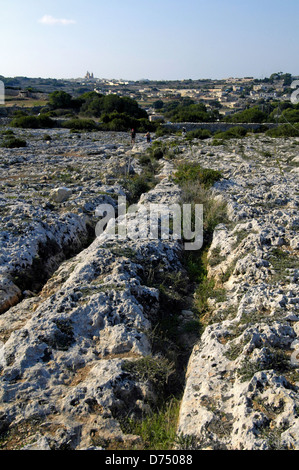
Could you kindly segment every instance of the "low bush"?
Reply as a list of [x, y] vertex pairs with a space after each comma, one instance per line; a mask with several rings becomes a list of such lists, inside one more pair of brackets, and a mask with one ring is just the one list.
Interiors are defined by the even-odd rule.
[[196, 163], [184, 163], [179, 165], [176, 172], [174, 176], [174, 181], [178, 184], [194, 183], [196, 182], [202, 184], [206, 188], [210, 188], [218, 181], [222, 178], [221, 172], [217, 170], [202, 168], [200, 164]]
[[150, 155], [146, 154], [147, 155], [141, 155], [139, 158], [139, 162], [142, 167], [143, 171], [143, 175], [146, 175], [150, 177], [150, 178], [155, 175], [155, 173], [159, 170], [160, 166], [160, 164], [155, 158]]
[[168, 381], [170, 376], [174, 373], [174, 369], [173, 364], [168, 361], [167, 359], [160, 356], [156, 357], [147, 356], [136, 361], [128, 361], [124, 362], [122, 368], [127, 372], [131, 374], [137, 381], [144, 382], [150, 382], [156, 388], [161, 390], [166, 385]]
[[182, 204], [202, 204], [204, 208], [203, 214], [204, 242], [209, 243], [213, 234], [214, 229], [218, 224], [227, 222], [227, 207], [225, 201], [214, 197], [210, 189], [205, 187], [204, 185], [197, 181], [193, 182], [184, 182], [180, 185], [182, 190], [182, 195], [181, 200]]
[[88, 131], [86, 132], [91, 131], [99, 129], [96, 123], [96, 122], [90, 119], [79, 119], [75, 118], [77, 119], [72, 119], [65, 121], [62, 125], [62, 127], [73, 130]]
[[120, 113], [121, 112], [114, 111], [114, 112], [107, 114], [102, 115], [101, 130], [107, 131], [126, 132], [131, 129], [134, 128], [136, 131], [141, 133], [149, 131], [152, 132], [157, 128], [146, 118], [138, 118], [134, 116], [129, 115], [124, 112]]
[[212, 134], [208, 129], [200, 129], [196, 130], [187, 132], [186, 139], [189, 140], [197, 139], [204, 140], [209, 138], [213, 135]]
[[268, 117], [266, 112], [264, 112], [258, 107], [260, 106], [254, 106], [254, 107], [238, 112], [226, 117], [225, 120], [226, 122], [243, 123], [259, 123], [266, 122]]
[[11, 125], [12, 127], [21, 128], [32, 129], [53, 128], [55, 125], [55, 121], [50, 118], [47, 114], [42, 114], [38, 116], [29, 116], [29, 115], [16, 117], [11, 121]]
[[13, 149], [11, 148], [20, 148], [28, 146], [25, 140], [13, 137], [5, 139], [1, 144], [1, 147]]
[[155, 131], [156, 137], [161, 137], [166, 135], [170, 135], [174, 133], [175, 132], [171, 129], [163, 126], [159, 124], [158, 126], [156, 123], [157, 127]]
[[271, 129], [267, 131], [266, 130], [266, 135], [270, 137], [278, 138], [287, 137], [298, 137], [299, 135], [299, 124], [290, 125], [286, 124], [284, 125], [278, 126], [277, 128]]
[[142, 194], [147, 192], [155, 186], [156, 182], [154, 176], [150, 174], [146, 174], [142, 175], [137, 175], [129, 176], [120, 182], [127, 193], [127, 197], [129, 204], [134, 204], [138, 202]]
[[7, 131], [3, 131], [2, 134], [4, 136], [10, 137], [14, 136], [14, 132], [11, 130], [5, 130]]
[[149, 149], [147, 150], [150, 157], [156, 160], [160, 160], [161, 159], [166, 155], [168, 151], [168, 145], [159, 141], [155, 141]]
[[236, 138], [242, 138], [246, 136], [248, 131], [244, 127], [238, 126], [237, 126], [223, 132], [219, 131], [214, 134], [215, 138], [218, 139], [222, 139], [226, 140]]

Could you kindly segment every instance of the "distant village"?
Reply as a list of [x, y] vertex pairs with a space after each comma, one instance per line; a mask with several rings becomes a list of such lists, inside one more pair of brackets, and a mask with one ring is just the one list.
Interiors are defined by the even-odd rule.
[[94, 91], [100, 94], [116, 94], [120, 96], [127, 96], [136, 100], [142, 108], [146, 109], [151, 120], [164, 118], [159, 113], [158, 103], [165, 104], [172, 101], [188, 99], [196, 103], [204, 103], [208, 109], [215, 108], [224, 116], [243, 110], [256, 104], [261, 104], [271, 101], [290, 101], [291, 82], [299, 78], [287, 73], [275, 73], [268, 78], [262, 79], [257, 79], [253, 77], [237, 78], [229, 78], [221, 80], [206, 79], [194, 80], [154, 81], [144, 79], [136, 81], [96, 78], [93, 72], [87, 72], [83, 78], [69, 79], [49, 79], [20, 77], [8, 78], [0, 77], [5, 82], [5, 91], [8, 107], [10, 101], [19, 100], [47, 100], [48, 94], [57, 90], [62, 90], [76, 96], [89, 91]]

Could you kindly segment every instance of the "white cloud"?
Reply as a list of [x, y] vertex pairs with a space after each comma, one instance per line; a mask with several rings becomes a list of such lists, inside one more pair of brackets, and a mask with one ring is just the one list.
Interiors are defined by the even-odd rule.
[[76, 21], [71, 19], [62, 19], [54, 18], [53, 16], [49, 15], [45, 15], [40, 19], [39, 18], [38, 22], [43, 24], [50, 25], [65, 25], [76, 24]]

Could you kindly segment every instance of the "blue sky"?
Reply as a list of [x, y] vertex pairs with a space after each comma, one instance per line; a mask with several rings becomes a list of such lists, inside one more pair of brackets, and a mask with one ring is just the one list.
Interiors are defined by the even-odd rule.
[[238, 77], [251, 76], [261, 78], [280, 71], [299, 75], [299, 30], [298, 26], [299, 0], [103, 0], [0, 0], [0, 28], [1, 50], [0, 75], [54, 78], [75, 78], [84, 76], [87, 70], [94, 73], [96, 77], [137, 80], [143, 78], [161, 80]]

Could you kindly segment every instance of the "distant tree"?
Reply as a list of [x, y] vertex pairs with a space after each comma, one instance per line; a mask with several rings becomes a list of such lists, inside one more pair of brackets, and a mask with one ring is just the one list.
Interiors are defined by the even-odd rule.
[[273, 84], [273, 81], [280, 79], [280, 78], [283, 73], [281, 72], [277, 72], [279, 73], [275, 73], [271, 74], [270, 79], [270, 80]]
[[220, 109], [224, 106], [217, 100], [212, 100], [214, 101], [210, 101], [210, 106], [211, 106], [215, 108]]
[[270, 77], [269, 81], [273, 83], [276, 80], [284, 80], [283, 86], [290, 86], [293, 80], [292, 74], [288, 73], [279, 72], [277, 73], [273, 73]]
[[173, 122], [210, 122], [216, 119], [215, 114], [216, 111], [218, 116], [218, 112], [214, 109], [212, 113], [208, 112], [206, 106], [201, 103], [195, 105], [191, 99], [191, 104], [187, 104], [187, 101], [180, 103], [173, 109], [166, 111], [165, 116], [167, 118]]
[[[180, 102], [182, 106], [187, 106], [185, 107], [192, 105], [196, 104], [195, 103], [193, 99], [189, 97], [183, 97], [180, 101]], [[203, 104], [202, 106], [204, 106]]]
[[286, 86], [290, 86], [292, 84], [293, 80], [292, 74], [288, 73], [287, 73], [282, 76], [282, 77], [284, 80], [284, 81], [283, 85]]
[[292, 109], [288, 108], [282, 112], [282, 115], [279, 120], [281, 122], [285, 122], [287, 121], [291, 123], [299, 123], [299, 109]]
[[104, 96], [94, 92], [92, 92], [81, 95], [80, 100], [82, 100], [82, 105], [80, 111], [84, 114], [88, 116], [101, 117], [104, 115], [108, 115], [114, 112], [127, 114], [129, 116], [139, 119], [144, 118], [148, 118], [146, 111], [142, 110], [139, 106], [136, 100], [134, 100], [128, 97], [119, 97], [118, 95], [114, 94]]
[[159, 110], [157, 109], [162, 109], [164, 105], [164, 102], [162, 100], [158, 100], [154, 102], [153, 105], [154, 109]]
[[257, 106], [250, 108], [240, 112], [238, 112], [225, 118], [226, 123], [227, 122], [242, 123], [261, 123], [266, 121], [268, 116], [266, 112], [264, 112]]
[[61, 109], [59, 108], [65, 109], [72, 108], [72, 96], [69, 94], [63, 91], [56, 91], [49, 94], [49, 106], [53, 109]]
[[97, 92], [89, 92], [80, 96], [80, 100], [82, 100], [82, 104], [80, 110], [81, 113], [86, 115], [89, 116], [100, 117], [103, 112], [103, 104], [104, 96], [96, 93]]
[[274, 128], [267, 131], [266, 134], [267, 135], [274, 138], [287, 137], [299, 137], [299, 125], [297, 124], [291, 126], [287, 124]]

